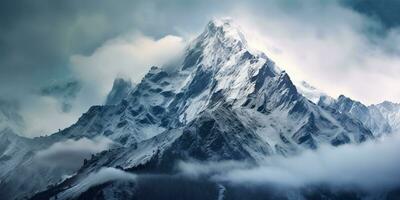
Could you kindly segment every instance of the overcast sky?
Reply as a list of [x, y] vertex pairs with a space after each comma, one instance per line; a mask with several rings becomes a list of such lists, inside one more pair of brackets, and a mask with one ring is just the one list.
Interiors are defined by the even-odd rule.
[[244, 1], [215, 1], [207, 0], [197, 1], [183, 0], [159, 1], [123, 0], [119, 1], [97, 0], [73, 0], [63, 1], [43, 0], [31, 1], [27, 0], [19, 1], [6, 0], [1, 2], [0, 11], [0, 106], [7, 107], [12, 104], [13, 110], [23, 118], [24, 124], [21, 134], [29, 136], [45, 135], [70, 125], [92, 105], [103, 103], [115, 77], [125, 77], [137, 83], [152, 65], [158, 65], [183, 49], [187, 42], [201, 32], [207, 22], [212, 18], [230, 17], [242, 27], [251, 45], [264, 51], [270, 57], [295, 80], [305, 80], [335, 97], [342, 94], [368, 104], [378, 103], [384, 100], [400, 102], [400, 28], [399, 1], [394, 0], [374, 1], [349, 0], [335, 1], [313, 0], [309, 1], [289, 0], [264, 1], [260, 0]]

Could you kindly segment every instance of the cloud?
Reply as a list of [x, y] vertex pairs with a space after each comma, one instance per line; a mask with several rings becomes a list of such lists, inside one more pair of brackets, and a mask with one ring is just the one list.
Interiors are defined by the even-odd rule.
[[261, 12], [265, 7], [257, 8], [246, 5], [239, 5], [233, 11], [235, 18], [249, 37], [249, 43], [255, 47], [262, 50], [280, 66], [288, 72], [292, 79], [297, 81], [304, 80], [334, 96], [344, 94], [368, 104], [381, 102], [385, 100], [400, 101], [400, 89], [392, 86], [399, 84], [400, 69], [399, 44], [400, 33], [398, 28], [392, 28], [383, 35], [374, 34], [374, 30], [381, 30], [380, 23], [335, 1], [302, 1], [297, 3], [292, 7], [275, 2], [264, 4], [269, 7], [267, 12]]
[[75, 99], [77, 95], [81, 88], [81, 86], [79, 82], [75, 80], [65, 81], [67, 82], [58, 83], [45, 87], [43, 87], [40, 91], [40, 95], [52, 97], [60, 101], [61, 105], [61, 108], [63, 112], [68, 112], [72, 109], [71, 101]]
[[75, 55], [71, 57], [71, 67], [74, 74], [85, 84], [82, 93], [86, 99], [93, 98], [92, 104], [104, 101], [106, 96], [110, 92], [113, 82], [116, 77], [122, 77], [130, 79], [134, 82], [140, 82], [141, 78], [147, 73], [151, 66], [159, 66], [167, 62], [180, 54], [185, 46], [184, 40], [180, 37], [169, 35], [159, 39], [154, 39], [150, 37], [139, 34], [131, 34], [133, 35], [122, 36], [110, 40], [106, 42], [89, 56]]
[[304, 152], [299, 155], [291, 157], [274, 156], [266, 158], [260, 165], [256, 166], [239, 162], [234, 162], [188, 163], [180, 163], [178, 166], [182, 173], [191, 176], [207, 176], [216, 181], [223, 181], [238, 184], [253, 185], [258, 186], [267, 184], [298, 188], [316, 185], [327, 185], [333, 188], [360, 188], [367, 191], [383, 191], [400, 187], [400, 160], [398, 153], [400, 150], [400, 135], [392, 135], [378, 140], [370, 141], [360, 144], [350, 144], [337, 147], [328, 146], [324, 146], [315, 151], [310, 150]]
[[112, 141], [106, 138], [102, 137], [97, 137], [93, 139], [82, 138], [78, 140], [74, 140], [70, 139], [65, 141], [55, 143], [48, 148], [40, 151], [36, 154], [34, 159], [41, 165], [49, 165], [65, 169], [71, 169], [75, 170], [81, 166], [82, 166], [84, 159], [88, 159], [93, 154], [109, 149], [112, 145]]
[[77, 184], [65, 191], [61, 193], [58, 197], [60, 199], [69, 199], [72, 197], [76, 197], [90, 188], [94, 186], [102, 184], [111, 181], [120, 180], [131, 181], [135, 181], [136, 179], [136, 175], [114, 168], [101, 168], [99, 171], [91, 173]]
[[[44, 135], [48, 135], [53, 133], [68, 126], [72, 125], [87, 108], [77, 107], [79, 106], [72, 105], [70, 112], [63, 112], [60, 108], [60, 101], [52, 97], [34, 94], [30, 95], [28, 93], [25, 99], [21, 99], [21, 108], [18, 113], [24, 118], [26, 129], [20, 134], [27, 137], [34, 137]], [[70, 103], [76, 103], [76, 100]]]
[[386, 27], [390, 29], [399, 25], [400, 25], [399, 18], [400, 20], [400, 15], [396, 8], [400, 7], [400, 2], [396, 0], [374, 1], [376, 0], [344, 0], [342, 1], [344, 5], [349, 6], [362, 13], [377, 19], [378, 20]]
[[12, 131], [16, 133], [20, 133], [24, 131], [26, 127], [25, 126], [25, 122], [21, 115], [19, 114], [20, 108], [18, 101], [12, 101], [1, 99], [0, 100], [0, 131], [7, 128], [11, 129]]

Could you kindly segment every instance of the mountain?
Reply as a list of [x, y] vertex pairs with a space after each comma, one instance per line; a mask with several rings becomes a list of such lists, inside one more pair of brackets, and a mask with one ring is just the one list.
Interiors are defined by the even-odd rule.
[[333, 99], [329, 97], [325, 96], [321, 98], [318, 104], [319, 105], [324, 108], [329, 108], [339, 112], [347, 115], [361, 122], [374, 133], [375, 136], [379, 136], [383, 134], [387, 134], [392, 132], [392, 127], [388, 120], [384, 116], [381, 111], [377, 107], [373, 106], [368, 107], [358, 101], [353, 100], [343, 95], [340, 95], [337, 100]]
[[[287, 73], [278, 68], [265, 54], [250, 49], [238, 27], [229, 21], [217, 20], [209, 23], [205, 31], [188, 46], [186, 53], [180, 66], [160, 68], [153, 67], [150, 71], [136, 87], [120, 104], [113, 106], [96, 106], [91, 108], [75, 125], [58, 134], [70, 137], [77, 136], [85, 136], [104, 135], [127, 146], [149, 139], [166, 131], [187, 126], [196, 121], [206, 113], [210, 113], [214, 120], [225, 120], [215, 117], [215, 110], [226, 110], [231, 121], [237, 119], [246, 129], [253, 132], [273, 147], [270, 153], [276, 153], [281, 146], [286, 146], [287, 141], [276, 135], [281, 135], [288, 139], [291, 147], [316, 148], [319, 143], [330, 142], [345, 133], [349, 142], [360, 142], [371, 137], [371, 132], [357, 122], [346, 116], [332, 115], [310, 102], [297, 92]], [[270, 135], [264, 134], [271, 131]]]
[[[316, 147], [318, 143], [329, 142], [345, 131], [352, 132], [348, 136], [349, 141], [359, 142], [372, 136], [369, 131], [355, 122], [343, 123], [340, 119], [351, 120], [343, 116], [337, 116], [337, 119], [300, 95], [290, 79], [287, 73], [279, 69], [265, 54], [250, 49], [239, 29], [228, 21], [214, 21], [209, 23], [205, 31], [189, 45], [181, 65], [173, 67], [152, 67], [150, 71], [128, 96], [117, 105], [94, 106], [77, 121], [73, 126], [50, 137], [91, 137], [103, 135], [126, 146], [149, 139], [168, 130], [183, 127], [195, 120], [205, 111], [210, 112], [219, 108], [228, 109], [237, 119], [247, 115], [254, 120], [245, 129], [250, 129], [272, 145], [285, 146], [287, 141], [275, 136], [282, 132], [282, 137], [287, 137], [292, 147]], [[323, 140], [316, 139], [323, 134]], [[239, 119], [241, 123], [249, 120]], [[273, 154], [278, 148], [272, 148]], [[272, 123], [279, 118], [279, 123]], [[268, 131], [274, 134], [265, 135]], [[256, 122], [261, 125], [255, 126]], [[310, 129], [314, 131], [305, 131]]]
[[[235, 160], [256, 164], [267, 156], [279, 154], [285, 156], [294, 155], [306, 149], [315, 149], [322, 145], [339, 145], [349, 143], [360, 143], [374, 137], [370, 129], [356, 118], [339, 110], [335, 107], [326, 107], [314, 103], [300, 94], [287, 73], [279, 68], [274, 62], [263, 53], [250, 48], [239, 27], [228, 19], [209, 21], [204, 31], [188, 45], [184, 54], [179, 62], [169, 63], [162, 67], [152, 67], [142, 80], [133, 87], [128, 81], [116, 80], [105, 105], [92, 107], [72, 126], [47, 137], [31, 139], [20, 138], [9, 134], [4, 134], [7, 149], [14, 149], [1, 152], [0, 156], [6, 156], [5, 160], [0, 162], [0, 169], [9, 169], [1, 173], [6, 179], [0, 183], [8, 190], [0, 190], [0, 195], [10, 197], [20, 197], [33, 194], [39, 190], [44, 191], [34, 195], [32, 199], [47, 199], [51, 197], [86, 199], [85, 192], [128, 192], [122, 188], [130, 186], [130, 181], [107, 184], [111, 180], [105, 179], [104, 185], [82, 189], [81, 186], [100, 175], [112, 173], [124, 177], [121, 172], [101, 170], [105, 168], [120, 169], [130, 172], [165, 173], [173, 173], [179, 161], [212, 161]], [[74, 170], [60, 166], [56, 170], [46, 165], [39, 170], [28, 170], [38, 153], [67, 140], [94, 139], [101, 136], [111, 139], [116, 145], [112, 148], [95, 155], [84, 162], [83, 166]], [[27, 185], [12, 184], [22, 175], [26, 177], [34, 177], [36, 182], [23, 182]], [[20, 170], [14, 172], [10, 166], [13, 162]], [[71, 175], [70, 179], [62, 179], [66, 175]]]
[[[372, 132], [357, 120], [339, 112], [325, 110], [301, 95], [292, 82], [288, 74], [275, 65], [275, 63], [264, 54], [249, 47], [239, 27], [229, 20], [212, 20], [207, 26], [203, 33], [189, 44], [179, 64], [170, 64], [163, 67], [153, 67], [138, 85], [117, 105], [93, 106], [73, 126], [51, 136], [49, 138], [71, 138], [105, 136], [122, 145], [121, 147], [102, 152], [85, 163], [77, 174], [52, 188], [33, 197], [37, 199], [58, 195], [66, 198], [76, 190], [79, 185], [104, 167], [112, 167], [136, 172], [141, 171], [167, 173], [174, 171], [176, 162], [194, 160], [205, 161], [241, 160], [253, 163], [263, 160], [265, 156], [277, 154], [286, 155], [295, 154], [305, 149], [314, 149], [323, 144], [339, 145], [347, 143], [358, 143], [374, 138]], [[107, 187], [109, 191], [117, 189]]]

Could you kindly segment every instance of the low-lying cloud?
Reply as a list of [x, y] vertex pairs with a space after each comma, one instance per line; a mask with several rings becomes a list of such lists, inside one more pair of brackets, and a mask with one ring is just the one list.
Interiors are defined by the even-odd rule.
[[[289, 157], [275, 156], [267, 157], [257, 165], [249, 162], [230, 161], [212, 162], [181, 162], [176, 166], [180, 173], [175, 175], [145, 174], [138, 175], [111, 168], [103, 168], [93, 173], [59, 195], [60, 198], [78, 195], [94, 186], [111, 181], [130, 181], [143, 180], [138, 182], [144, 192], [148, 188], [160, 188], [160, 192], [170, 192], [185, 188], [178, 185], [163, 185], [171, 182], [175, 183], [211, 185], [218, 188], [220, 198], [226, 193], [233, 196], [252, 191], [263, 192], [280, 196], [293, 195], [298, 199], [307, 193], [320, 192], [317, 188], [328, 188], [332, 193], [346, 191], [366, 196], [386, 195], [386, 192], [400, 188], [400, 158], [398, 154], [400, 150], [400, 135], [392, 135], [380, 139], [368, 141], [361, 144], [348, 144], [337, 147], [323, 146], [316, 150], [308, 150], [298, 155]], [[196, 189], [190, 189], [191, 192], [196, 192]], [[189, 185], [186, 189], [191, 188]]]
[[83, 159], [88, 159], [93, 154], [109, 149], [113, 143], [110, 139], [103, 137], [97, 137], [93, 139], [83, 138], [76, 140], [71, 139], [64, 141], [55, 143], [48, 148], [43, 150], [39, 151], [35, 156], [36, 161], [41, 164], [48, 165], [57, 166], [64, 169], [76, 169], [83, 165]]
[[323, 146], [315, 151], [310, 150], [304, 152], [299, 155], [291, 157], [274, 156], [266, 158], [260, 165], [251, 167], [251, 165], [241, 162], [235, 162], [197, 163], [180, 163], [178, 166], [182, 173], [191, 176], [210, 176], [212, 180], [220, 181], [224, 181], [236, 184], [250, 184], [257, 185], [270, 184], [298, 188], [315, 185], [326, 185], [337, 188], [352, 188], [353, 186], [368, 191], [383, 191], [395, 188], [400, 187], [400, 158], [397, 153], [400, 152], [400, 135], [393, 135], [374, 141], [369, 141], [362, 144], [350, 144], [337, 147], [327, 146]]

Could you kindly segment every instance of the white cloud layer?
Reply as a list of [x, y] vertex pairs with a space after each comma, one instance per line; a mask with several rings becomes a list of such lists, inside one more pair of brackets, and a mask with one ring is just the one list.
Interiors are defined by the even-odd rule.
[[379, 140], [366, 142], [358, 145], [354, 144], [345, 145], [337, 147], [328, 146], [324, 146], [315, 151], [306, 151], [299, 155], [287, 158], [279, 156], [268, 157], [263, 163], [255, 167], [250, 167], [251, 165], [241, 162], [192, 163], [180, 163], [179, 168], [183, 174], [196, 177], [206, 175], [217, 181], [226, 181], [237, 184], [255, 185], [272, 184], [291, 187], [301, 187], [311, 185], [326, 184], [333, 187], [346, 188], [350, 188], [354, 186], [368, 191], [381, 190], [388, 190], [400, 186], [400, 158], [397, 153], [400, 152], [400, 135], [393, 135]]
[[74, 170], [82, 166], [84, 159], [88, 159], [93, 154], [106, 150], [110, 148], [113, 142], [111, 140], [104, 137], [97, 137], [93, 139], [83, 138], [78, 140], [74, 140], [70, 139], [65, 141], [55, 143], [48, 148], [43, 150], [39, 151], [35, 156], [36, 161], [41, 164], [48, 165], [65, 169], [70, 169]]
[[[27, 102], [23, 102], [19, 113], [23, 116], [25, 123], [25, 128], [21, 134], [25, 136], [31, 137], [43, 135], [48, 135], [54, 133], [58, 131], [58, 129], [62, 129], [76, 122], [82, 111], [74, 108], [71, 112], [66, 113], [61, 111], [60, 102], [56, 99], [51, 97], [45, 96], [36, 96], [26, 98], [29, 99], [29, 103]], [[29, 96], [29, 94], [26, 95]]]

